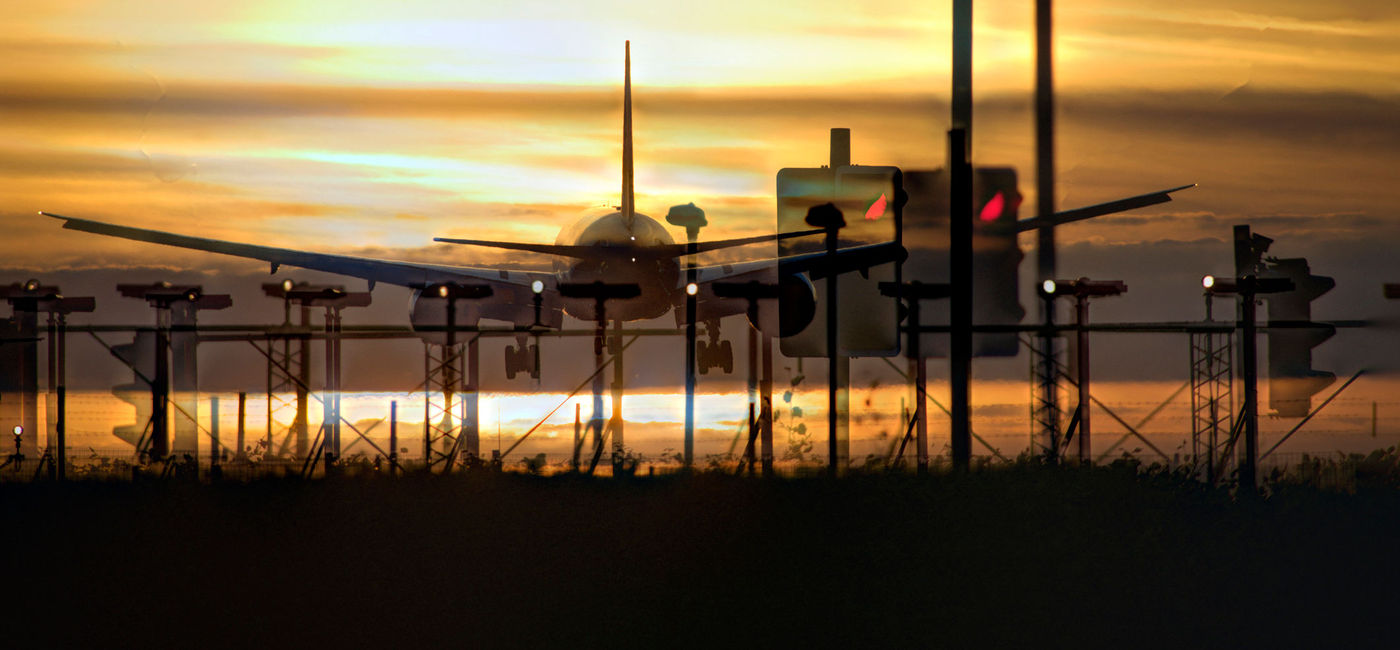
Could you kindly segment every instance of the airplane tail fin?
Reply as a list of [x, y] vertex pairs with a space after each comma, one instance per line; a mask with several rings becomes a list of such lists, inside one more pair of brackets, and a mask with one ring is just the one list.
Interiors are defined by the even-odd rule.
[[630, 79], [630, 40], [625, 42], [624, 115], [623, 120], [623, 159], [622, 182], [622, 200], [621, 211], [626, 225], [630, 229], [634, 221], [635, 209], [633, 183], [633, 157], [632, 122]]

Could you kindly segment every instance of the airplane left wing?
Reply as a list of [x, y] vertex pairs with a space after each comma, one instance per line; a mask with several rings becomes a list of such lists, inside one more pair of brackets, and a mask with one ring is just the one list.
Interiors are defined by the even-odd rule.
[[64, 221], [63, 228], [127, 239], [209, 252], [270, 262], [274, 273], [280, 265], [284, 265], [360, 278], [368, 280], [372, 286], [378, 282], [416, 288], [436, 283], [456, 282], [461, 283], [486, 282], [528, 287], [533, 280], [542, 280], [552, 287], [553, 279], [550, 273], [530, 273], [497, 269], [450, 266], [368, 258], [304, 251], [211, 239], [118, 225], [40, 211], [39, 214]]

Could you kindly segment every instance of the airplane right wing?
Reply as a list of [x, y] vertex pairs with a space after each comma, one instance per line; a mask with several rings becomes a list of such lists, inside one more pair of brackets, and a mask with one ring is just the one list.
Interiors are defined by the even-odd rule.
[[39, 214], [64, 221], [64, 228], [103, 235], [265, 261], [271, 263], [274, 274], [280, 264], [360, 278], [373, 284], [379, 282], [414, 288], [420, 288], [430, 284], [451, 282], [462, 283], [485, 282], [527, 287], [535, 280], [542, 280], [552, 289], [554, 284], [552, 274], [417, 263], [312, 252], [203, 238], [112, 224], [43, 212]]
[[[859, 271], [882, 264], [903, 262], [909, 254], [903, 246], [895, 242], [855, 246], [839, 249], [836, 253], [834, 263], [828, 260], [826, 251], [819, 251], [784, 257], [699, 267], [697, 271], [697, 281], [701, 284], [722, 280], [731, 280], [742, 275], [775, 268], [778, 274], [808, 273], [812, 279], [820, 279], [833, 272], [837, 274]], [[684, 284], [685, 278], [683, 273], [680, 282]]]

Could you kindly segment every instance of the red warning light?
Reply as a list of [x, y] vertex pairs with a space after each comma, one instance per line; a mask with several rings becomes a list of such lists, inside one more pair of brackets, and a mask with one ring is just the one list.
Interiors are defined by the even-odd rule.
[[880, 197], [872, 203], [866, 212], [864, 219], [872, 221], [877, 220], [885, 214], [888, 201], [886, 195], [882, 193]]
[[995, 221], [1000, 217], [1004, 210], [1005, 200], [1003, 194], [998, 192], [985, 204], [979, 214], [979, 219], [985, 222]]

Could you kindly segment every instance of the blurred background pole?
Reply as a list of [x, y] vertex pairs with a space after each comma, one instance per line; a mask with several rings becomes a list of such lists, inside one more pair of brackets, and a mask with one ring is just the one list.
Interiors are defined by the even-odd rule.
[[390, 468], [390, 475], [394, 477], [397, 473], [398, 459], [397, 400], [391, 401], [390, 418], [390, 438], [389, 443], [390, 447], [388, 460]]
[[950, 309], [951, 450], [954, 469], [965, 469], [970, 461], [970, 402], [972, 299], [972, 177], [971, 161], [972, 95], [972, 0], [953, 0], [952, 116], [949, 134], [950, 206], [950, 282], [952, 286]]
[[247, 392], [239, 392], [238, 397], [238, 411], [236, 435], [236, 448], [235, 458], [241, 460], [245, 458], [245, 449], [246, 406], [247, 396]]
[[692, 466], [694, 446], [694, 415], [696, 380], [696, 316], [698, 287], [695, 254], [699, 228], [687, 228], [686, 307], [686, 350], [685, 385], [686, 389], [685, 402], [685, 423], [683, 457], [683, 465], [687, 470]]
[[1247, 276], [1242, 279], [1239, 295], [1242, 309], [1241, 354], [1244, 393], [1244, 422], [1243, 433], [1245, 445], [1243, 453], [1239, 460], [1239, 487], [1246, 493], [1253, 493], [1256, 487], [1258, 448], [1257, 395], [1256, 296], [1253, 285], [1254, 276]]
[[1091, 405], [1090, 400], [1090, 359], [1088, 329], [1088, 296], [1078, 295], [1076, 299], [1077, 344], [1078, 418], [1079, 437], [1078, 446], [1078, 458], [1081, 463], [1092, 462], [1090, 418]]
[[218, 395], [210, 396], [210, 425], [209, 429], [210, 437], [210, 479], [219, 479], [220, 471], [220, 453], [221, 449], [220, 436], [220, 411], [219, 407], [220, 401]]
[[[1047, 218], [1055, 212], [1054, 104], [1052, 18], [1052, 0], [1036, 0], [1035, 125], [1036, 143], [1037, 215]], [[1045, 403], [1053, 406], [1058, 403], [1055, 350], [1055, 337], [1048, 335], [1039, 336], [1041, 363], [1039, 383]], [[1053, 225], [1045, 225], [1037, 229], [1037, 245], [1036, 286], [1057, 276], [1056, 251]], [[1058, 456], [1058, 441], [1055, 434], [1058, 427], [1056, 408], [1048, 410], [1050, 435], [1043, 442], [1052, 459]], [[1042, 322], [1048, 327], [1054, 324], [1055, 301], [1042, 301]]]

